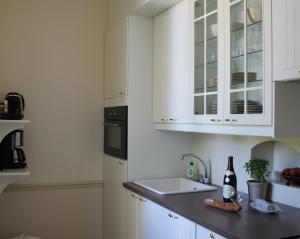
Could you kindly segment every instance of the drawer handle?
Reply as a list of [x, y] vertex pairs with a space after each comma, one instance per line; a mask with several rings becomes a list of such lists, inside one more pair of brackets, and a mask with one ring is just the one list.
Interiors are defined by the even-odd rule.
[[174, 219], [179, 219], [179, 217], [178, 216], [174, 216]]
[[171, 121], [177, 121], [177, 119], [173, 118], [168, 119]]
[[119, 165], [123, 166], [125, 164], [122, 162], [118, 162]]
[[211, 122], [216, 122], [218, 120], [216, 119], [210, 119]]
[[171, 218], [173, 218], [173, 215], [169, 213], [168, 216]]

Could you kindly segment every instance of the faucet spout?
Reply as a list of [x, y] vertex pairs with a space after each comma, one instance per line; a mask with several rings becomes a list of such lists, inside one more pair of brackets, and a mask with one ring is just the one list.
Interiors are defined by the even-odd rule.
[[192, 158], [198, 159], [202, 165], [204, 169], [204, 174], [205, 172], [204, 179], [205, 179], [204, 182], [207, 183], [208, 179], [208, 172], [207, 165], [205, 163], [198, 155], [194, 154], [184, 154], [183, 156], [182, 154], [181, 160], [185, 160], [184, 159], [189, 157]]

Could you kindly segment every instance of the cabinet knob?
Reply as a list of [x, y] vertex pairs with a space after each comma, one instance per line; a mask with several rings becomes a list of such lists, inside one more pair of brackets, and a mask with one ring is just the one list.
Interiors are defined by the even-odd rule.
[[237, 122], [239, 120], [235, 119], [225, 119], [225, 122]]
[[217, 239], [211, 232], [210, 237], [212, 239]]
[[131, 194], [131, 197], [135, 199], [138, 198], [133, 194]]

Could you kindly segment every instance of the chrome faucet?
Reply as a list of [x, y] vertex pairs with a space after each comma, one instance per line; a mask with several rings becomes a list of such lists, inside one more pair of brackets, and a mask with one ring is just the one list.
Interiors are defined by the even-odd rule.
[[208, 183], [208, 172], [207, 165], [205, 163], [198, 155], [194, 154], [184, 154], [183, 156], [182, 154], [181, 160], [183, 160], [188, 157], [194, 158], [198, 159], [201, 163], [204, 169], [204, 178], [203, 175], [200, 175], [200, 179], [203, 179], [200, 181], [204, 181], [202, 182], [206, 184]]

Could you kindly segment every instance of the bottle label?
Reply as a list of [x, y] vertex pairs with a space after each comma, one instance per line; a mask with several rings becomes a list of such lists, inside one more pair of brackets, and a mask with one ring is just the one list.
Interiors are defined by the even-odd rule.
[[229, 185], [223, 185], [223, 197], [227, 199], [233, 198], [235, 195], [235, 188]]

